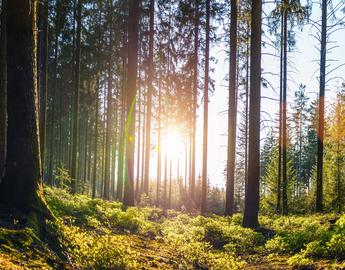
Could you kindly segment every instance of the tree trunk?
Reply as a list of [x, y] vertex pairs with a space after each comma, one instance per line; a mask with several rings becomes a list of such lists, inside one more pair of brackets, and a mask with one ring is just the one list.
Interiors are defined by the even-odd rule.
[[284, 42], [284, 18], [282, 10], [281, 12], [281, 27], [280, 48], [280, 84], [279, 105], [279, 135], [278, 142], [279, 140], [278, 159], [278, 169], [277, 188], [277, 192], [276, 211], [278, 214], [281, 213], [281, 192], [282, 164], [282, 149], [283, 145], [282, 140], [282, 131], [283, 99], [283, 74]]
[[41, 155], [42, 173], [42, 177], [44, 177], [45, 165], [45, 154], [46, 132], [46, 103], [47, 95], [48, 73], [48, 62], [49, 58], [48, 51], [48, 0], [42, 1], [39, 6], [40, 8], [39, 15], [40, 19], [39, 44], [39, 57], [40, 61], [39, 66], [39, 75], [40, 83], [39, 81], [40, 89], [40, 149]]
[[189, 210], [190, 212], [195, 205], [195, 157], [196, 123], [197, 98], [198, 92], [198, 66], [199, 60], [198, 56], [199, 40], [199, 0], [195, 0], [195, 6], [194, 29], [194, 44], [193, 67], [193, 86], [191, 95], [192, 107], [192, 117], [191, 130], [192, 128], [191, 137], [191, 151], [190, 164], [191, 162], [190, 171], [191, 169], [190, 178], [190, 186], [189, 191], [190, 195]]
[[158, 102], [158, 118], [157, 122], [158, 126], [157, 141], [157, 181], [156, 202], [156, 206], [159, 207], [160, 203], [160, 194], [161, 174], [161, 88], [159, 84], [159, 90], [158, 88], [159, 93]]
[[203, 152], [202, 175], [201, 199], [201, 213], [203, 216], [206, 212], [207, 188], [207, 161], [208, 139], [208, 112], [209, 92], [208, 94], [209, 88], [209, 57], [210, 35], [210, 0], [206, 0], [206, 27], [205, 31], [206, 35], [205, 42], [206, 40], [205, 55], [205, 60], [204, 95], [204, 116], [203, 139]]
[[38, 99], [36, 75], [37, 67], [36, 57], [35, 53], [36, 49], [36, 9], [36, 1], [28, 0], [12, 0], [6, 2], [7, 20], [7, 75], [8, 80], [7, 103], [8, 112], [7, 151], [6, 168], [4, 178], [0, 185], [1, 201], [10, 206], [18, 208], [28, 213], [37, 209], [46, 209], [42, 197], [43, 195], [40, 156], [39, 142]]
[[248, 181], [248, 185], [246, 191], [244, 216], [243, 221], [243, 226], [246, 227], [254, 228], [258, 226], [259, 197], [260, 169], [260, 111], [261, 85], [261, 33], [262, 1], [258, 0], [256, 1], [252, 1], [252, 7], [251, 16], [252, 22], [251, 27], [252, 31], [251, 36], [251, 65], [250, 72], [251, 76], [250, 81], [250, 101], [249, 124], [249, 140]]
[[110, 167], [111, 145], [111, 130], [112, 116], [111, 118], [112, 110], [112, 54], [112, 42], [113, 44], [112, 35], [112, 0], [109, 0], [109, 11], [110, 15], [109, 24], [110, 37], [109, 35], [108, 62], [108, 78], [107, 101], [106, 124], [106, 131], [105, 154], [105, 172], [104, 185], [104, 189], [103, 193], [104, 199], [109, 200], [110, 198]]
[[6, 45], [7, 47], [6, 40], [6, 0], [2, 0], [1, 21], [0, 45], [0, 181], [2, 179], [5, 164], [6, 154], [6, 116], [7, 112], [6, 105], [7, 80], [7, 78]]
[[237, 93], [236, 82], [237, 60], [237, 0], [231, 0], [231, 14], [230, 37], [230, 56], [229, 63], [230, 61], [229, 72], [229, 96], [228, 119], [228, 146], [227, 175], [226, 196], [225, 215], [232, 215], [234, 212], [234, 192], [235, 170], [236, 144], [236, 130], [237, 108]]
[[78, 132], [79, 114], [79, 98], [80, 76], [80, 67], [81, 45], [81, 22], [82, 0], [78, 0], [77, 7], [77, 31], [76, 36], [75, 69], [74, 89], [73, 112], [73, 131], [72, 138], [73, 136], [72, 146], [72, 150], [71, 173], [72, 181], [71, 185], [71, 189], [73, 193], [77, 192], [77, 178], [76, 180], [77, 174], [78, 142], [78, 136], [79, 130]]
[[152, 103], [153, 81], [154, 66], [153, 63], [153, 56], [154, 34], [154, 14], [155, 2], [154, 0], [150, 0], [150, 15], [149, 46], [149, 61], [148, 81], [147, 102], [146, 127], [146, 133], [145, 164], [144, 187], [144, 191], [147, 196], [149, 191], [150, 163], [150, 151], [151, 139], [150, 141], [151, 135], [151, 125]]
[[135, 190], [136, 200], [139, 201], [140, 199], [140, 166], [141, 140], [141, 130], [143, 133], [141, 126], [141, 106], [142, 102], [141, 97], [141, 87], [139, 87], [138, 98], [138, 128], [137, 155], [137, 165], [136, 170], [137, 168], [136, 177], [136, 181]]
[[325, 95], [326, 73], [326, 56], [327, 34], [327, 0], [322, 0], [322, 15], [321, 38], [320, 63], [320, 78], [319, 91], [318, 124], [318, 129], [317, 133], [318, 137], [317, 148], [317, 174], [316, 197], [316, 211], [320, 213], [323, 209], [323, 157], [324, 147], [323, 143], [324, 139], [324, 108], [325, 100], [324, 102]]
[[127, 108], [126, 135], [126, 172], [124, 188], [124, 204], [128, 206], [133, 206], [135, 198], [134, 193], [134, 166], [135, 122], [135, 114], [136, 92], [136, 88], [138, 53], [138, 39], [139, 17], [139, 1], [135, 0], [131, 0], [129, 4], [129, 11], [128, 34], [128, 72], [127, 76], [128, 81], [127, 85], [128, 89], [127, 102]]
[[287, 8], [288, 4], [288, 0], [284, 0], [284, 7], [282, 17], [283, 15], [283, 77], [282, 100], [282, 214], [287, 216], [288, 212], [288, 203], [287, 190], [288, 186], [287, 179], [287, 98], [287, 41], [287, 24], [288, 12]]
[[58, 77], [58, 56], [59, 42], [60, 28], [59, 24], [60, 18], [60, 0], [56, 0], [56, 12], [55, 27], [54, 62], [54, 79], [51, 96], [52, 102], [52, 106], [50, 115], [50, 119], [49, 123], [50, 127], [49, 158], [49, 163], [47, 177], [47, 183], [52, 185], [53, 181], [53, 176], [54, 158], [55, 134], [56, 102], [57, 83]]

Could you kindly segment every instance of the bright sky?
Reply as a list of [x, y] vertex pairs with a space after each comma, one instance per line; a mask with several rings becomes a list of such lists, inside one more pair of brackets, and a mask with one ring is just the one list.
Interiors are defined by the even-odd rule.
[[[213, 56], [219, 59], [215, 72], [212, 77], [216, 82], [216, 87], [214, 95], [210, 98], [209, 113], [209, 139], [208, 174], [211, 184], [221, 187], [225, 187], [225, 177], [223, 173], [225, 167], [227, 156], [226, 148], [227, 142], [226, 131], [227, 133], [227, 115], [220, 112], [227, 111], [228, 94], [227, 83], [223, 79], [226, 75], [228, 67], [228, 63], [220, 59], [225, 59], [225, 55], [221, 51], [219, 47], [212, 50]], [[317, 41], [311, 35], [316, 33], [315, 28], [310, 25], [306, 25], [302, 32], [297, 30], [297, 47], [294, 52], [289, 53], [288, 57], [290, 62], [288, 74], [289, 78], [288, 105], [293, 99], [294, 92], [301, 82], [307, 86], [306, 91], [311, 99], [316, 99], [318, 91], [318, 62], [314, 61], [319, 59], [319, 53], [314, 46], [319, 46]], [[341, 64], [345, 62], [345, 27], [331, 36], [331, 41], [336, 41], [339, 47], [334, 49], [327, 56], [328, 59], [334, 59], [338, 62], [332, 62], [328, 70], [329, 71]], [[262, 60], [262, 67], [264, 71], [279, 73], [279, 59], [274, 59], [274, 57], [263, 55]], [[262, 99], [261, 103], [262, 109], [267, 112], [272, 116], [278, 111], [279, 104], [273, 101]], [[326, 94], [326, 103], [334, 94], [337, 86], [341, 83], [341, 79], [335, 79], [329, 82]], [[198, 137], [197, 168], [197, 174], [201, 172], [202, 156], [202, 135]], [[318, 4], [314, 4], [311, 17], [313, 21], [319, 21], [321, 18], [321, 12]], [[345, 66], [328, 75], [327, 79], [334, 77], [344, 77]], [[271, 76], [263, 75], [276, 87], [276, 91], [279, 93], [279, 85], [278, 78]], [[277, 98], [270, 88], [262, 88], [262, 95]], [[198, 130], [202, 130], [202, 117], [199, 117]], [[342, 18], [345, 14], [339, 12], [337, 17]], [[263, 53], [268, 51], [273, 52], [271, 49], [263, 48]], [[336, 6], [340, 0], [335, 0], [333, 6]], [[202, 116], [202, 110], [201, 108], [198, 115]], [[335, 23], [330, 20], [329, 24]], [[264, 9], [269, 10], [268, 6]], [[267, 118], [264, 114], [261, 116]], [[262, 136], [266, 135], [263, 132]]]
[[[221, 187], [225, 187], [225, 177], [223, 173], [226, 164], [227, 154], [227, 121], [228, 93], [227, 83], [224, 79], [228, 71], [228, 64], [224, 50], [226, 49], [224, 44], [215, 46], [211, 49], [211, 55], [219, 60], [215, 66], [215, 71], [211, 76], [215, 83], [215, 93], [210, 97], [209, 110], [208, 177], [211, 185]], [[317, 98], [318, 88], [318, 67], [319, 53], [316, 47], [320, 46], [313, 36], [317, 31], [310, 23], [303, 28], [303, 31], [296, 30], [297, 45], [294, 51], [288, 53], [289, 62], [288, 73], [288, 110], [294, 95], [294, 92], [300, 83], [305, 84], [307, 93], [311, 100]], [[275, 91], [279, 94], [279, 84], [278, 77], [271, 75], [266, 72], [279, 73], [279, 57], [273, 57], [264, 53], [276, 54], [279, 55], [279, 52], [267, 47], [262, 50], [263, 54], [262, 59], [263, 76], [276, 88]], [[338, 60], [333, 62], [329, 61], [330, 66], [326, 68], [329, 71], [341, 64], [345, 62], [345, 27], [331, 35], [330, 41], [338, 41], [328, 46], [340, 46], [335, 48], [327, 55], [327, 59]], [[201, 175], [202, 167], [202, 144], [203, 114], [202, 105], [198, 111], [197, 132], [196, 171], [196, 176]], [[277, 102], [263, 98], [261, 102], [261, 110], [267, 112], [267, 114], [262, 114], [262, 119], [267, 119], [269, 114], [273, 118], [278, 111], [279, 105]], [[180, 172], [180, 176], [184, 177], [184, 170], [185, 156], [181, 153], [184, 149], [183, 146], [179, 154], [174, 153], [173, 162], [173, 176], [176, 177], [177, 165], [176, 156], [179, 155]], [[326, 93], [326, 103], [333, 97], [337, 87], [343, 81], [340, 79], [333, 79], [328, 84], [328, 89]], [[312, 21], [320, 21], [321, 17], [321, 10], [319, 4], [314, 4], [311, 17]], [[167, 147], [171, 151], [180, 141], [180, 146], [184, 139], [175, 134], [170, 136], [171, 144]], [[271, 88], [262, 88], [262, 96], [274, 98], [279, 98]], [[151, 177], [156, 178], [156, 154], [153, 150], [151, 165]], [[331, 78], [342, 77], [345, 70], [345, 67], [341, 67], [328, 76], [326, 80]], [[267, 4], [263, 7], [267, 14], [272, 10]], [[336, 15], [341, 19], [345, 14], [339, 11]], [[342, 0], [333, 0], [334, 8]], [[262, 137], [265, 137], [265, 128], [262, 132]], [[330, 20], [328, 24], [332, 25], [335, 21]], [[164, 166], [162, 166], [162, 176], [164, 176]], [[164, 155], [162, 155], [162, 161], [164, 165]], [[263, 42], [267, 40], [263, 35]]]

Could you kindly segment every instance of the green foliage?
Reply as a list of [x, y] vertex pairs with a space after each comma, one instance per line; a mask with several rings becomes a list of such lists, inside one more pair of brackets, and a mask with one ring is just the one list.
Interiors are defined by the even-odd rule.
[[74, 226], [69, 226], [65, 225], [61, 222], [57, 222], [57, 229], [60, 233], [60, 241], [64, 248], [68, 253], [75, 264], [83, 269], [137, 269], [137, 261], [139, 254], [132, 250], [129, 243], [125, 238], [118, 235], [107, 234], [101, 235], [91, 231], [86, 231]]

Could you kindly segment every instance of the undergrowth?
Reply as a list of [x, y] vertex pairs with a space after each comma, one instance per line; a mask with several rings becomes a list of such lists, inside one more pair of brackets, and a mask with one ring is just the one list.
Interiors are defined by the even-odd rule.
[[[288, 256], [286, 267], [306, 268], [315, 266], [319, 260], [325, 260], [337, 268], [345, 267], [345, 216], [327, 215], [313, 215], [308, 217], [290, 216], [285, 217], [275, 216], [260, 216], [260, 223], [269, 234], [241, 227], [242, 216], [237, 214], [232, 217], [209, 216], [211, 217], [192, 216], [171, 210], [165, 212], [156, 208], [125, 207], [122, 203], [90, 198], [84, 195], [73, 195], [62, 189], [46, 187], [45, 192], [47, 202], [56, 219], [47, 223], [48, 239], [40, 240], [31, 229], [12, 230], [0, 228], [0, 269], [166, 269], [245, 269], [250, 266], [250, 256], [265, 257], [268, 263], [274, 256]], [[159, 246], [150, 256], [146, 253], [153, 246]], [[155, 261], [153, 268], [150, 262]], [[52, 243], [49, 239], [55, 239]]]

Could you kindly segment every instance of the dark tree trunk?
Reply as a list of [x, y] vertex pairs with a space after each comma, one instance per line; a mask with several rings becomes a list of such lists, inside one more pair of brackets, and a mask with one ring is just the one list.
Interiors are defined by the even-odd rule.
[[146, 126], [146, 133], [145, 164], [144, 187], [144, 191], [146, 195], [148, 195], [149, 189], [150, 165], [150, 160], [151, 130], [151, 126], [152, 104], [153, 80], [154, 69], [153, 60], [153, 56], [154, 34], [154, 14], [155, 2], [154, 0], [150, 0], [150, 19], [149, 42], [149, 61], [148, 82], [147, 103]]
[[44, 205], [42, 198], [42, 182], [40, 158], [38, 120], [38, 98], [36, 78], [37, 65], [35, 52], [36, 26], [36, 1], [24, 0], [12, 0], [6, 2], [7, 20], [7, 70], [8, 86], [7, 105], [8, 111], [7, 150], [7, 154], [5, 175], [0, 185], [1, 201], [10, 206], [19, 208], [26, 212], [32, 211], [36, 209], [41, 209]]
[[320, 213], [323, 209], [323, 157], [324, 147], [323, 143], [324, 139], [324, 108], [325, 100], [324, 102], [325, 95], [326, 73], [326, 61], [327, 29], [327, 0], [322, 0], [322, 15], [321, 38], [320, 63], [320, 78], [319, 91], [318, 124], [318, 129], [317, 136], [318, 134], [317, 151], [317, 174], [316, 197], [316, 211]]
[[284, 8], [282, 16], [283, 16], [283, 75], [282, 102], [282, 214], [287, 216], [288, 212], [288, 201], [287, 190], [288, 186], [287, 179], [287, 41], [288, 43], [287, 36], [287, 26], [288, 12], [287, 8], [288, 4], [288, 0], [284, 0]]
[[5, 165], [6, 153], [6, 116], [7, 112], [6, 105], [7, 80], [6, 45], [7, 47], [6, 40], [6, 0], [2, 0], [1, 21], [0, 45], [0, 181], [3, 175], [3, 170]]
[[138, 43], [139, 9], [139, 0], [131, 0], [129, 4], [128, 38], [128, 64], [127, 85], [128, 89], [127, 102], [127, 109], [126, 134], [126, 172], [124, 188], [124, 204], [128, 206], [134, 205], [134, 166], [135, 122], [135, 118], [136, 88], [138, 53]]
[[229, 91], [228, 124], [228, 146], [227, 175], [226, 196], [225, 215], [232, 215], [234, 212], [234, 192], [235, 170], [236, 142], [236, 130], [237, 108], [237, 93], [236, 82], [237, 60], [237, 0], [231, 0], [231, 14], [230, 37], [230, 53], [229, 82]]
[[71, 188], [73, 193], [77, 192], [77, 172], [78, 140], [78, 136], [79, 130], [78, 132], [79, 114], [79, 98], [80, 76], [80, 67], [81, 45], [81, 22], [82, 0], [78, 0], [77, 7], [77, 27], [76, 40], [75, 63], [75, 67], [74, 90], [73, 111], [73, 115], [72, 148], [71, 172], [72, 181]]
[[281, 192], [282, 164], [282, 149], [283, 145], [282, 140], [282, 118], [283, 111], [282, 113], [283, 107], [283, 71], [284, 43], [284, 17], [282, 11], [281, 14], [281, 27], [280, 48], [280, 85], [279, 106], [279, 135], [278, 141], [279, 139], [278, 160], [278, 168], [277, 189], [276, 213], [281, 213]]
[[251, 27], [252, 31], [251, 36], [251, 65], [250, 72], [251, 76], [250, 81], [250, 101], [249, 124], [249, 140], [248, 181], [248, 185], [246, 189], [245, 206], [243, 222], [243, 226], [246, 227], [254, 228], [258, 226], [259, 197], [260, 169], [260, 117], [261, 79], [261, 30], [262, 4], [261, 0], [252, 1], [252, 7], [251, 16], [252, 22]]

